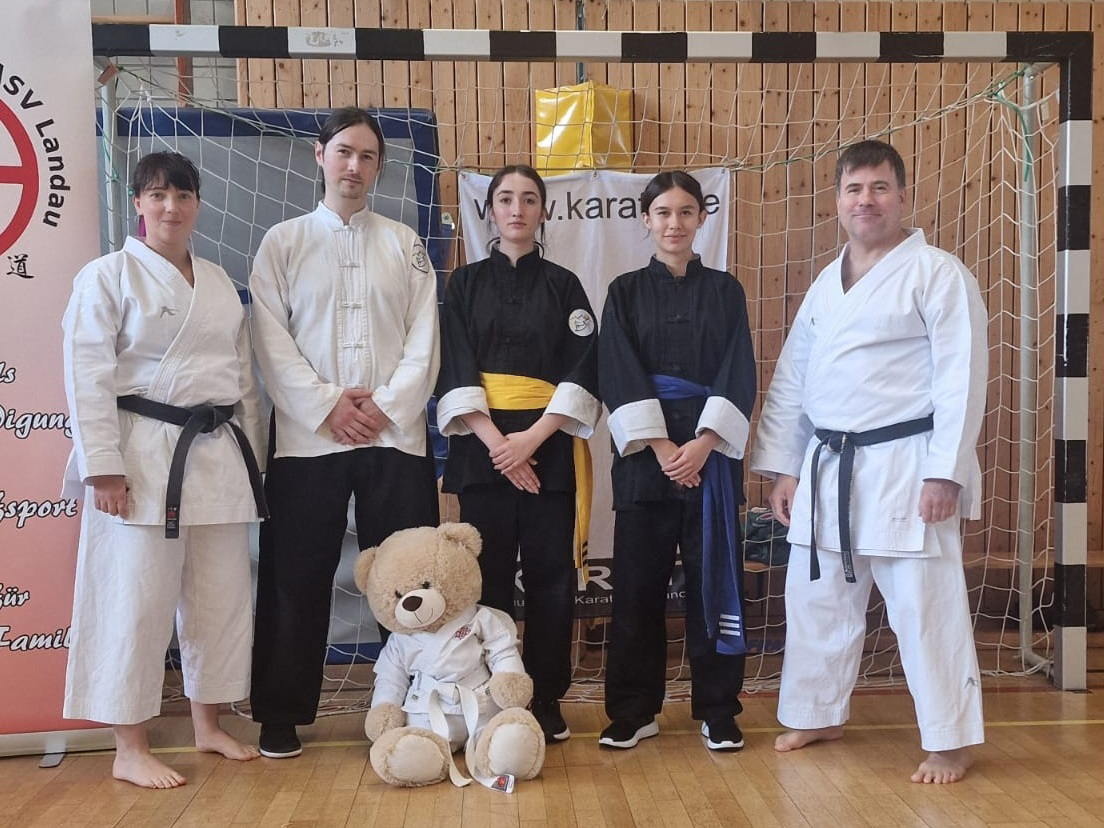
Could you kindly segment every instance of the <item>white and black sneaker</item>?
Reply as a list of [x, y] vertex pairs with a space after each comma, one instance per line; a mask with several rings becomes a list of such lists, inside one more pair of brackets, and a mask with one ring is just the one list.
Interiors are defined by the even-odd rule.
[[708, 720], [702, 723], [701, 732], [706, 741], [707, 748], [713, 751], [725, 751], [732, 752], [741, 750], [744, 746], [744, 741], [742, 733], [734, 718], [728, 717]]
[[641, 739], [656, 736], [659, 732], [659, 728], [654, 719], [619, 719], [614, 721], [602, 731], [599, 740], [600, 747], [627, 749], [635, 747]]
[[302, 747], [294, 725], [284, 725], [262, 724], [259, 739], [259, 750], [262, 756], [275, 759], [283, 759], [299, 756], [302, 752]]

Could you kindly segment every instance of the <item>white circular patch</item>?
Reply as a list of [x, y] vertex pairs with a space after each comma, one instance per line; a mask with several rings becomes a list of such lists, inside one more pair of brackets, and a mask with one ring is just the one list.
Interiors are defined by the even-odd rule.
[[591, 314], [587, 310], [579, 308], [573, 311], [570, 315], [568, 321], [570, 331], [576, 335], [582, 337], [591, 335], [595, 329], [595, 322]]

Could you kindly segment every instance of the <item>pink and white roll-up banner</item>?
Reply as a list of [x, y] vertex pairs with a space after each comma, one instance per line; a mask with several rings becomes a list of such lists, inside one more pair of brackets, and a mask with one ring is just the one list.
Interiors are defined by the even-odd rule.
[[80, 502], [60, 497], [61, 479], [72, 441], [62, 382], [61, 319], [76, 271], [99, 254], [94, 75], [89, 0], [24, 0], [6, 4], [0, 34], [0, 678], [0, 754], [47, 752], [109, 744], [107, 731], [82, 731], [82, 723], [64, 720], [61, 715], [79, 520]]

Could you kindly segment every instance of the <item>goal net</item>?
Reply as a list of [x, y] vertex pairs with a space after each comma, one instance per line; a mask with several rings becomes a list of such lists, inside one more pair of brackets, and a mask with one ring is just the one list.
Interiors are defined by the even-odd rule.
[[[1057, 203], [1058, 71], [1053, 68], [987, 63], [713, 63], [604, 65], [600, 81], [631, 94], [632, 171], [721, 167], [730, 175], [728, 267], [747, 291], [762, 399], [791, 321], [810, 282], [843, 244], [834, 209], [833, 172], [837, 149], [862, 137], [889, 139], [905, 158], [913, 207], [910, 220], [933, 243], [958, 255], [977, 277], [989, 312], [990, 377], [985, 421], [978, 450], [984, 472], [983, 518], [965, 525], [965, 568], [981, 666], [988, 675], [1039, 670], [1051, 656], [1053, 484]], [[207, 76], [197, 61], [193, 97], [181, 97], [172, 61], [119, 57], [103, 113], [104, 246], [118, 245], [132, 217], [124, 185], [140, 153], [174, 147], [194, 158], [203, 172], [202, 212], [195, 243], [197, 254], [219, 261], [243, 289], [259, 239], [274, 222], [311, 210], [320, 193], [312, 146], [320, 110], [355, 102], [381, 109], [389, 159], [373, 207], [418, 227], [442, 276], [463, 260], [465, 228], [459, 220], [459, 175], [532, 159], [534, 90], [575, 82], [575, 64], [337, 60], [212, 62]], [[784, 546], [772, 549], [768, 531], [745, 571], [749, 691], [776, 687], [784, 644]], [[371, 657], [376, 626], [348, 576], [356, 546], [351, 534], [335, 594], [331, 655], [322, 712], [364, 705], [372, 673], [359, 663]], [[608, 601], [580, 602], [572, 698], [600, 698]], [[904, 677], [881, 599], [873, 595], [861, 684], [898, 683]], [[671, 652], [668, 689], [672, 698], [686, 695], [688, 674], [677, 601], [668, 618]], [[767, 485], [751, 474], [746, 485], [749, 507], [765, 506]], [[456, 504], [445, 499], [441, 517], [457, 518]], [[591, 554], [601, 565], [611, 550], [595, 548]], [[595, 488], [609, 487], [598, 471]]]

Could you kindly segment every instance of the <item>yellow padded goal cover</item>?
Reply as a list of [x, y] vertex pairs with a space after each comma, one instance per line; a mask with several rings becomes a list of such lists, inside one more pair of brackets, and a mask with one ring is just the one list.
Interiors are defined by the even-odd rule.
[[535, 91], [534, 167], [542, 173], [547, 172], [602, 168], [629, 169], [632, 163], [631, 92], [588, 81], [580, 84]]

